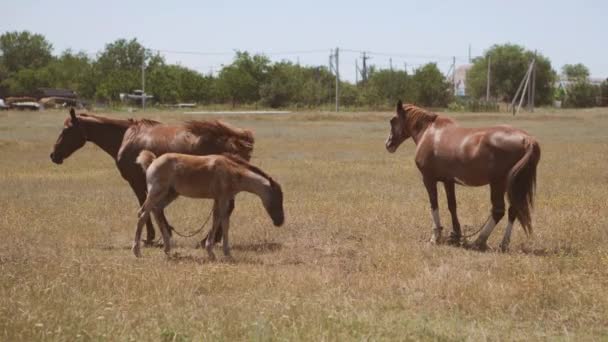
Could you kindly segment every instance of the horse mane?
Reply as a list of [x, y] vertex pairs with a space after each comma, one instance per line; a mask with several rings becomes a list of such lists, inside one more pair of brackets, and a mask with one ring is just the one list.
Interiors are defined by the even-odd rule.
[[226, 157], [230, 160], [241, 166], [245, 167], [247, 169], [265, 178], [270, 182], [272, 187], [276, 187], [278, 184], [272, 177], [265, 172], [259, 168], [253, 165], [249, 162], [240, 156], [235, 154], [225, 153], [222, 155]]
[[437, 119], [438, 115], [434, 113], [412, 104], [404, 104], [402, 107], [406, 114], [406, 119], [410, 126], [419, 129], [426, 127]]
[[[112, 118], [91, 114], [86, 113], [77, 114], [79, 118], [89, 118], [97, 121], [97, 122], [115, 125], [120, 126], [129, 127], [134, 125], [147, 126], [152, 126], [160, 124], [160, 122], [154, 120], [148, 119], [137, 119], [133, 118], [123, 119], [118, 119]], [[70, 118], [67, 118], [66, 121], [67, 122], [71, 120]]]
[[215, 145], [221, 145], [223, 150], [229, 154], [237, 155], [246, 160], [249, 160], [253, 151], [254, 139], [253, 133], [250, 130], [237, 128], [219, 120], [204, 121], [194, 120], [184, 122], [184, 126], [187, 130], [201, 139], [200, 144]]

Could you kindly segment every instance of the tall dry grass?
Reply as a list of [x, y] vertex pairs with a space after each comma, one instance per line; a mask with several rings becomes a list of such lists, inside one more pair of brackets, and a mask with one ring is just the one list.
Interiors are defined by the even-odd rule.
[[[385, 152], [383, 144], [387, 134], [389, 113], [338, 114], [300, 114], [284, 116], [228, 116], [227, 121], [256, 130], [256, 148], [253, 161], [282, 183], [285, 194], [286, 226], [275, 229], [255, 196], [239, 195], [231, 226], [234, 261], [207, 262], [206, 252], [194, 249], [195, 240], [178, 238], [176, 254], [168, 261], [159, 249], [145, 249], [143, 259], [136, 259], [129, 250], [136, 222], [137, 201], [109, 158], [98, 147], [87, 145], [58, 167], [47, 157], [67, 113], [0, 112], [0, 341], [33, 340], [394, 340], [608, 340], [608, 166], [608, 112], [604, 110], [543, 111], [514, 118], [507, 114], [453, 114], [463, 125], [478, 126], [505, 123], [523, 128], [539, 138], [542, 149], [534, 223], [536, 236], [528, 241], [519, 226], [515, 227], [511, 253], [480, 253], [452, 247], [427, 245], [431, 224], [427, 196], [413, 161], [413, 142], [407, 141], [394, 156]], [[459, 216], [469, 232], [485, 221], [490, 209], [488, 188], [457, 188]], [[210, 202], [180, 199], [166, 210], [171, 223], [181, 230], [192, 230], [202, 223], [210, 208]], [[155, 113], [151, 117], [172, 123], [186, 117], [179, 114]], [[446, 228], [450, 222], [442, 189], [440, 209]], [[489, 244], [497, 246], [504, 228], [505, 221], [494, 232]]]

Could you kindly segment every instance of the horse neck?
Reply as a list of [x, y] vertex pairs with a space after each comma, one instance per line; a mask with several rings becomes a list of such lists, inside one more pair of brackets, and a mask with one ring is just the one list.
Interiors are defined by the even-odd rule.
[[406, 121], [406, 129], [408, 133], [412, 138], [416, 145], [417, 145], [427, 129], [432, 123], [431, 121], [427, 121], [427, 119], [423, 117], [417, 116], [412, 117], [408, 117]]
[[84, 123], [84, 128], [87, 139], [87, 141], [91, 141], [115, 159], [121, 146], [124, 134], [129, 125], [115, 122], [104, 122], [99, 120], [87, 118], [80, 118], [80, 122]]
[[269, 201], [271, 197], [271, 190], [270, 181], [266, 178], [259, 174], [249, 170], [249, 171], [245, 173], [245, 176], [241, 178], [241, 186], [243, 191], [249, 192], [258, 196], [265, 204]]

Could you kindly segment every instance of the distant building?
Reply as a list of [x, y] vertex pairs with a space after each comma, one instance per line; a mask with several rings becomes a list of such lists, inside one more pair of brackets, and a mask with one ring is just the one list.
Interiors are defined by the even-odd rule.
[[471, 68], [473, 64], [466, 64], [464, 65], [458, 66], [455, 71], [454, 80], [455, 80], [456, 96], [466, 96], [466, 77], [468, 72]]
[[53, 97], [71, 99], [75, 99], [78, 97], [76, 92], [72, 90], [68, 89], [54, 88], [39, 88], [34, 95], [37, 99]]

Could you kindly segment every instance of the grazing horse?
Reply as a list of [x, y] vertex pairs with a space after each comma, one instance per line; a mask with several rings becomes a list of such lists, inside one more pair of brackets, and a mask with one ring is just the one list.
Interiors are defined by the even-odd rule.
[[[98, 146], [114, 159], [122, 177], [128, 182], [138, 199], [141, 206], [146, 198], [146, 186], [145, 175], [135, 161], [140, 152], [144, 149], [150, 150], [158, 156], [168, 152], [177, 152], [198, 155], [203, 155], [223, 153], [230, 153], [238, 155], [247, 160], [251, 158], [254, 141], [253, 135], [251, 131], [234, 127], [220, 121], [189, 121], [180, 125], [165, 125], [153, 120], [141, 119], [137, 120], [131, 119], [126, 120], [109, 118], [95, 115], [81, 114], [77, 115], [72, 107], [70, 111], [70, 117], [65, 120], [63, 129], [58, 138], [50, 155], [51, 160], [56, 164], [60, 164], [74, 152], [83, 146], [88, 141], [92, 142]], [[152, 244], [154, 240], [154, 230], [151, 220], [147, 220], [147, 244]], [[162, 210], [157, 217], [168, 226], [169, 225], [164, 214]], [[216, 241], [221, 239], [221, 230], [217, 231]], [[233, 208], [233, 200], [230, 207]]]
[[[284, 223], [283, 196], [281, 186], [263, 171], [237, 156], [220, 155], [197, 156], [174, 153], [167, 153], [157, 158], [152, 152], [145, 150], [139, 154], [137, 160], [146, 174], [148, 192], [147, 197], [138, 214], [139, 218], [132, 250], [136, 257], [141, 257], [140, 244], [141, 233], [145, 221], [149, 219], [150, 211], [157, 218], [164, 208], [181, 195], [192, 198], [207, 198], [214, 199], [214, 205], [217, 210], [214, 211], [212, 228], [205, 243], [205, 247], [211, 260], [216, 259], [213, 250], [215, 233], [221, 225], [223, 232], [223, 253], [230, 258], [229, 235], [229, 219], [232, 211], [230, 201], [241, 191], [249, 192], [259, 196], [267, 212], [271, 218], [275, 226], [280, 226]], [[165, 253], [169, 253], [171, 248], [169, 232], [169, 228], [162, 220], [158, 219], [164, 242]]]
[[536, 170], [540, 157], [540, 148], [536, 139], [524, 131], [508, 126], [499, 126], [483, 128], [461, 128], [454, 120], [399, 101], [397, 105], [396, 115], [390, 119], [391, 130], [385, 145], [389, 153], [394, 153], [402, 142], [411, 136], [416, 146], [415, 162], [422, 175], [424, 184], [429, 196], [433, 221], [433, 229], [431, 243], [440, 243], [442, 228], [438, 211], [437, 190], [437, 182], [443, 182], [453, 225], [453, 229], [448, 243], [459, 244], [462, 236], [457, 214], [455, 191], [455, 184], [474, 186], [490, 185], [492, 207], [490, 216], [484, 225], [479, 236], [470, 247], [480, 250], [487, 250], [487, 240], [495, 226], [505, 214], [504, 196], [506, 192], [510, 205], [508, 212], [508, 224], [500, 246], [502, 251], [506, 251], [509, 246], [512, 228], [516, 218], [529, 236], [532, 232], [531, 217], [536, 181]]

